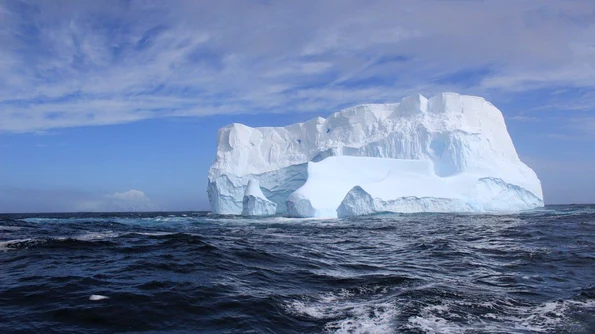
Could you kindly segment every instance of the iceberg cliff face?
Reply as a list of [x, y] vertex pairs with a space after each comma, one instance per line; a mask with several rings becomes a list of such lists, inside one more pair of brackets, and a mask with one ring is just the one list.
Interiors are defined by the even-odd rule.
[[360, 105], [333, 114], [326, 119], [319, 117], [306, 122], [282, 127], [251, 128], [240, 124], [233, 124], [219, 130], [217, 157], [209, 172], [208, 194], [213, 211], [220, 214], [241, 214], [244, 208], [243, 199], [249, 180], [258, 180], [264, 196], [276, 204], [276, 212], [303, 217], [326, 217], [349, 216], [386, 211], [399, 212], [446, 211], [475, 212], [524, 210], [544, 205], [540, 181], [532, 170], [520, 161], [508, 132], [501, 112], [483, 98], [446, 93], [427, 99], [420, 95], [408, 97], [395, 104]]

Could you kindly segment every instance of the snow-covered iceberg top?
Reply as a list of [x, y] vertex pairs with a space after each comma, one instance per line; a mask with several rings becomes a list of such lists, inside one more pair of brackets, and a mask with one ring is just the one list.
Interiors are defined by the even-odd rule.
[[540, 182], [533, 170], [520, 161], [508, 132], [501, 111], [482, 98], [451, 93], [443, 93], [428, 99], [420, 95], [410, 96], [395, 104], [371, 104], [352, 107], [333, 114], [326, 119], [319, 117], [306, 122], [282, 127], [252, 128], [238, 123], [219, 129], [217, 157], [209, 172], [208, 193], [213, 212], [223, 214], [241, 214], [244, 208], [243, 200], [249, 180], [257, 180], [264, 198], [276, 203], [276, 212], [299, 216], [337, 217], [364, 214], [382, 211], [404, 212], [435, 211], [507, 211], [528, 209], [543, 205], [543, 196]]

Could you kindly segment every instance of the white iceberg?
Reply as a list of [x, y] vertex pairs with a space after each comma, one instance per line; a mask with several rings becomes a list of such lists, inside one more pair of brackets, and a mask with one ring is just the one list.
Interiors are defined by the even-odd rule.
[[276, 203], [276, 213], [302, 217], [340, 217], [385, 212], [467, 212], [516, 211], [543, 206], [543, 196], [540, 182], [535, 173], [519, 159], [500, 111], [483, 98], [449, 93], [443, 93], [428, 99], [420, 95], [408, 97], [395, 104], [372, 104], [356, 106], [333, 114], [326, 119], [319, 117], [306, 122], [282, 127], [251, 128], [241, 124], [233, 124], [219, 130], [217, 157], [209, 172], [208, 193], [213, 212], [221, 214], [241, 214], [245, 209], [244, 196], [250, 180], [260, 181], [258, 198]]
[[250, 179], [246, 188], [243, 199], [243, 206], [242, 215], [249, 216], [266, 216], [275, 214], [277, 205], [273, 202], [267, 199], [263, 193], [260, 187], [258, 180], [254, 179]]

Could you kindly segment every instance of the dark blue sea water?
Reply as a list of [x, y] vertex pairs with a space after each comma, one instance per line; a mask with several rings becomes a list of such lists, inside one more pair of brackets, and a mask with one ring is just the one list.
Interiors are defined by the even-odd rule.
[[[79, 333], [141, 332], [272, 333], [595, 333], [595, 206], [553, 206], [523, 214], [500, 215], [436, 214], [382, 215], [342, 220], [303, 220], [283, 218], [250, 219], [209, 215], [205, 213], [0, 215], [0, 332]], [[109, 299], [90, 300], [91, 295], [105, 296]]]

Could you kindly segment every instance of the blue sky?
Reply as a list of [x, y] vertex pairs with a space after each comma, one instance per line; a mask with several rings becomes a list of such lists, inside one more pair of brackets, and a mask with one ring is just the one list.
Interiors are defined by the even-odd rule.
[[502, 110], [520, 157], [538, 173], [543, 185], [546, 203], [595, 203], [595, 2], [588, 0], [517, 0], [308, 1], [30, 1], [0, 0], [0, 212], [45, 211], [80, 211], [133, 209], [190, 210], [209, 209], [206, 197], [206, 173], [215, 156], [217, 128], [236, 121], [255, 126], [287, 124], [329, 114], [348, 106], [372, 102], [398, 102], [402, 97], [419, 92], [427, 96], [444, 91], [483, 96]]

